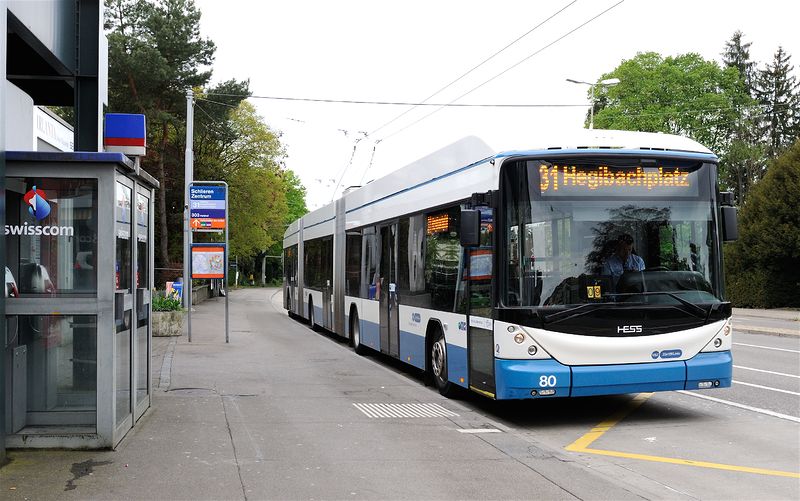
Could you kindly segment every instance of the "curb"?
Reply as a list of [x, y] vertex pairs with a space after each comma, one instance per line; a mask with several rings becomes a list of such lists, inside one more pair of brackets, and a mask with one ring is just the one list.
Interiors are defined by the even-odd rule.
[[733, 328], [734, 334], [740, 332], [750, 334], [754, 334], [767, 335], [781, 337], [800, 337], [800, 331], [793, 331], [785, 329], [762, 327], [755, 326], [749, 327], [738, 327], [734, 324]]

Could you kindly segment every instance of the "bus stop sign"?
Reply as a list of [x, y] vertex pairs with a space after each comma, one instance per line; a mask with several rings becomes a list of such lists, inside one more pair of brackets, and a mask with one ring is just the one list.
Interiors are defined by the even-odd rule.
[[190, 209], [190, 229], [195, 232], [212, 231], [217, 232], [226, 230], [227, 220], [226, 186], [222, 185], [216, 185], [192, 183], [189, 188], [190, 195], [189, 199]]

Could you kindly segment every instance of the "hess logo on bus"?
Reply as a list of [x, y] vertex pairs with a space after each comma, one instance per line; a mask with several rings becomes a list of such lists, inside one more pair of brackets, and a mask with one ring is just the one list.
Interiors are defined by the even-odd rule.
[[617, 326], [617, 334], [627, 334], [642, 333], [642, 325], [625, 325], [623, 326]]

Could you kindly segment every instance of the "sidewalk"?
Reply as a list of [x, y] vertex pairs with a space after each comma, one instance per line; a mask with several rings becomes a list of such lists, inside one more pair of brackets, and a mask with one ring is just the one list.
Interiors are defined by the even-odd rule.
[[800, 310], [778, 309], [755, 309], [733, 308], [733, 324], [734, 332], [741, 332], [755, 334], [761, 334], [783, 336], [800, 336]]
[[[243, 499], [243, 494], [222, 397], [212, 384], [207, 388], [180, 388], [169, 384], [186, 380], [173, 370], [175, 352], [180, 352], [182, 357], [190, 352], [198, 353], [195, 346], [203, 345], [209, 356], [228, 348], [224, 343], [224, 330], [217, 325], [221, 320], [211, 319], [198, 310], [193, 327], [193, 343], [189, 346], [186, 336], [167, 338], [152, 338], [152, 406], [114, 451], [10, 450], [8, 455], [10, 463], [0, 469], [0, 497], [5, 500], [54, 499]], [[209, 352], [209, 344], [219, 344]], [[207, 365], [210, 373], [218, 368]]]

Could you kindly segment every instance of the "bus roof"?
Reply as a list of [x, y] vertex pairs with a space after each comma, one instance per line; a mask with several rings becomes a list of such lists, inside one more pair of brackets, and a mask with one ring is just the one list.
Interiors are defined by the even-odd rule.
[[[459, 171], [496, 159], [501, 159], [513, 156], [541, 154], [595, 152], [599, 150], [610, 153], [617, 151], [624, 154], [647, 153], [673, 153], [717, 159], [709, 149], [689, 138], [667, 134], [596, 129], [592, 130], [581, 129], [576, 131], [559, 132], [546, 136], [539, 135], [531, 138], [532, 148], [496, 150], [475, 136], [469, 136], [396, 170], [361, 187], [354, 187], [341, 197], [346, 198], [348, 212], [405, 191], [410, 187], [418, 187], [452, 175]], [[305, 227], [326, 224], [332, 228], [334, 215], [333, 201], [303, 216]], [[299, 226], [296, 220], [286, 230], [284, 238], [297, 233]]]
[[523, 151], [606, 149], [612, 149], [679, 152], [690, 153], [713, 154], [708, 148], [689, 138], [670, 134], [596, 129], [591, 130], [581, 129], [576, 131], [564, 132], [558, 132], [545, 136], [540, 135], [532, 140], [536, 143], [533, 148], [522, 150], [507, 150], [497, 155], [497, 157], [503, 157]]

